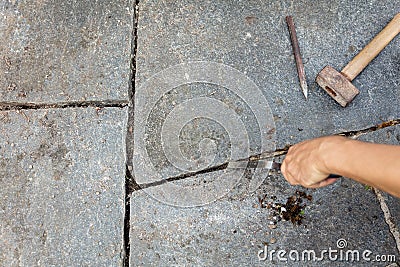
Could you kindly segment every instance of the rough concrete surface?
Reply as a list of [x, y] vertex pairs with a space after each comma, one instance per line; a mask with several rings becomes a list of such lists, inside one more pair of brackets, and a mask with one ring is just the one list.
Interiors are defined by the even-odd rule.
[[125, 142], [127, 115], [127, 108], [106, 108], [99, 110], [92, 108], [84, 109], [61, 109], [6, 111], [0, 113], [0, 241], [0, 266], [114, 266], [121, 265], [123, 261], [123, 222], [124, 218]]
[[[55, 1], [37, 0], [21, 1], [7, 0], [0, 3], [0, 106], [8, 106], [0, 115], [0, 266], [123, 266], [229, 266], [388, 266], [391, 262], [356, 262], [324, 259], [320, 261], [279, 261], [276, 250], [313, 250], [318, 253], [325, 249], [338, 249], [338, 239], [346, 239], [344, 250], [371, 251], [372, 255], [393, 255], [400, 259], [398, 248], [374, 192], [362, 185], [345, 178], [326, 188], [306, 191], [314, 200], [305, 202], [303, 224], [298, 226], [284, 220], [271, 227], [270, 209], [260, 207], [259, 196], [282, 203], [301, 188], [289, 186], [278, 171], [268, 172], [268, 168], [218, 169], [194, 175], [189, 172], [222, 164], [230, 159], [282, 148], [309, 138], [347, 131], [364, 129], [392, 119], [400, 119], [400, 37], [395, 38], [384, 50], [353, 82], [361, 92], [345, 110], [313, 82], [318, 72], [327, 64], [339, 70], [371, 40], [399, 10], [400, 1], [342, 1], [182, 0]], [[309, 99], [305, 100], [300, 89], [286, 22], [286, 15], [293, 15], [309, 87]], [[364, 134], [361, 139], [375, 142], [399, 144], [399, 126]], [[384, 193], [393, 221], [399, 227], [400, 202]], [[258, 256], [265, 256], [266, 249], [275, 253], [273, 259], [259, 260]], [[161, 178], [171, 177], [170, 183], [158, 184]], [[149, 188], [137, 190], [133, 180]], [[142, 171], [151, 165], [157, 173]], [[203, 61], [190, 70], [193, 61]], [[209, 68], [210, 62], [217, 63], [217, 68]]]
[[[227, 88], [205, 82], [173, 87], [169, 93], [157, 95], [159, 90], [148, 91], [146, 83], [162, 71], [175, 65], [192, 61], [210, 61], [225, 64], [248, 76], [260, 89], [269, 104], [275, 124], [274, 131], [277, 148], [317, 136], [367, 128], [385, 121], [399, 118], [400, 99], [399, 38], [394, 39], [385, 49], [359, 76], [353, 83], [361, 92], [347, 108], [342, 108], [317, 86], [314, 80], [319, 71], [328, 64], [339, 70], [373, 38], [398, 11], [399, 1], [366, 2], [362, 1], [195, 1], [156, 1], [144, 0], [139, 3], [137, 36], [135, 108], [150, 104], [145, 99], [161, 99], [152, 107], [160, 113], [152, 120], [145, 116], [135, 117], [135, 121], [148, 128], [144, 137], [147, 147], [138, 147], [151, 154], [150, 158], [166, 178], [178, 174], [167, 167], [175, 162], [161, 160], [165, 154], [162, 134], [151, 135], [163, 128], [169, 136], [171, 128], [163, 127], [168, 113], [181, 103], [188, 102], [199, 96], [210, 99], [209, 104], [202, 104], [203, 109], [215, 109], [215, 95], [222, 95], [224, 103], [233, 103], [232, 111], [242, 115], [243, 106]], [[182, 208], [183, 204], [166, 205], [149, 190], [133, 191], [130, 204], [130, 266], [156, 265], [239, 266], [276, 264], [283, 266], [371, 266], [371, 262], [330, 261], [326, 259], [321, 262], [279, 262], [259, 261], [256, 254], [268, 243], [268, 249], [312, 249], [319, 251], [330, 248], [335, 249], [340, 238], [347, 239], [347, 249], [363, 251], [368, 248], [374, 255], [387, 254], [399, 255], [396, 245], [374, 193], [361, 185], [344, 178], [330, 187], [307, 191], [315, 197], [305, 210], [306, 218], [302, 226], [294, 226], [289, 222], [279, 222], [277, 229], [269, 230], [268, 210], [257, 207], [257, 196], [276, 196], [281, 203], [298, 189], [288, 185], [279, 173], [271, 173], [255, 192], [246, 187], [245, 178], [234, 189], [211, 204], [198, 207]], [[222, 162], [230, 156], [231, 142], [240, 136], [231, 136], [214, 120], [203, 120], [195, 117], [174, 134], [180, 138], [179, 149], [189, 159], [201, 158], [204, 145], [201, 139], [215, 139], [218, 145], [217, 162]], [[309, 99], [305, 100], [300, 89], [285, 18], [288, 14], [294, 17], [309, 87]], [[210, 172], [170, 183], [183, 187], [207, 186], [220, 172]], [[251, 136], [264, 126], [255, 127], [250, 116], [241, 119]], [[165, 197], [167, 193], [165, 185], [151, 187]], [[400, 202], [389, 199], [390, 210], [397, 210]], [[170, 77], [165, 77], [160, 86], [168, 85]], [[181, 112], [183, 118], [196, 108], [190, 109]], [[373, 266], [385, 266], [391, 263], [374, 262]], [[143, 163], [133, 158], [133, 166]], [[186, 77], [189, 82], [192, 75], [188, 72]]]
[[[256, 193], [237, 198], [224, 198], [208, 205], [196, 208], [185, 208], [169, 206], [158, 202], [142, 192], [134, 192], [131, 199], [131, 253], [130, 258], [131, 266], [169, 266], [173, 265], [184, 266], [262, 266], [274, 264], [280, 266], [313, 266], [355, 266], [354, 262], [329, 261], [327, 255], [323, 261], [279, 261], [275, 256], [259, 262], [258, 253], [268, 243], [268, 251], [282, 249], [287, 251], [298, 250], [300, 254], [303, 250], [315, 250], [319, 258], [323, 249], [337, 249], [336, 240], [345, 239], [348, 245], [343, 251], [359, 249], [361, 253], [368, 248], [376, 254], [391, 254], [399, 256], [374, 194], [358, 184], [345, 180], [319, 194], [310, 190], [315, 199], [305, 210], [305, 219], [302, 226], [293, 226], [291, 222], [278, 222], [276, 229], [270, 230], [269, 209], [260, 209], [257, 196], [276, 196], [278, 202], [284, 202], [286, 197], [296, 190], [283, 183], [281, 176], [273, 176], [268, 183], [260, 188]], [[356, 266], [371, 266], [371, 262], [359, 261]], [[374, 266], [386, 266], [387, 264], [374, 263]]]
[[[396, 37], [353, 83], [361, 92], [348, 108], [343, 109], [313, 82], [317, 74], [325, 65], [330, 65], [339, 70], [377, 33], [381, 30], [398, 11], [399, 1], [381, 1], [377, 2], [353, 1], [203, 1], [140, 1], [139, 10], [136, 86], [138, 88], [155, 73], [182, 62], [202, 60], [225, 63], [245, 74], [261, 88], [273, 112], [277, 129], [277, 147], [295, 143], [304, 139], [338, 132], [365, 128], [394, 117], [400, 113], [399, 105], [388, 105], [388, 101], [400, 104], [400, 82], [399, 55], [400, 38]], [[290, 14], [294, 17], [309, 87], [309, 99], [305, 101], [299, 85], [285, 17]]]
[[30, 102], [47, 104], [52, 103], [107, 100], [108, 101], [127, 101], [130, 72], [132, 28], [133, 20], [133, 8], [131, 0], [111, 1], [7, 1], [0, 2], [0, 103], [9, 102], [23, 103]]

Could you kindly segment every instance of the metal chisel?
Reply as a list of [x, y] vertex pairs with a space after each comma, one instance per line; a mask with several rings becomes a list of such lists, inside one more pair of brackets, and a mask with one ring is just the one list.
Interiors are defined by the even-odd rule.
[[[282, 163], [277, 162], [269, 160], [261, 159], [260, 160], [256, 160], [252, 161], [250, 160], [244, 161], [246, 160], [241, 160], [229, 162], [227, 168], [233, 169], [252, 168], [265, 168], [267, 169], [280, 171], [280, 170]], [[327, 178], [339, 178], [342, 176], [334, 174], [330, 174]]]

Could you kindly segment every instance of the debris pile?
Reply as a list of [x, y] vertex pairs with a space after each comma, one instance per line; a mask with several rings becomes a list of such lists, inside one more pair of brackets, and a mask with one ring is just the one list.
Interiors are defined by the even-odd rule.
[[272, 196], [268, 199], [266, 194], [264, 197], [258, 197], [259, 203], [261, 208], [266, 208], [272, 210], [271, 215], [267, 218], [271, 220], [270, 222], [270, 228], [272, 229], [276, 228], [276, 223], [282, 220], [291, 221], [295, 225], [301, 225], [304, 218], [304, 211], [306, 204], [302, 201], [305, 200], [312, 201], [312, 196], [308, 195], [304, 192], [297, 190], [292, 196], [288, 197], [285, 204], [276, 202], [276, 196]]

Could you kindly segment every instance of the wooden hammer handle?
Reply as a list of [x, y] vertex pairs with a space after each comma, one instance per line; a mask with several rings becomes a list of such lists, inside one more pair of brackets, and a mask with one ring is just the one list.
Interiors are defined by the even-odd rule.
[[400, 12], [394, 16], [394, 17], [380, 33], [376, 36], [373, 39], [367, 46], [363, 48], [361, 52], [354, 57], [344, 68], [341, 72], [344, 75], [351, 81], [381, 52], [389, 43], [400, 31]]

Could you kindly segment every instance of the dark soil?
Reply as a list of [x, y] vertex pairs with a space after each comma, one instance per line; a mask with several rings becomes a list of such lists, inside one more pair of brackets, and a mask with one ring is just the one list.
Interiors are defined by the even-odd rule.
[[266, 208], [272, 211], [270, 217], [272, 224], [275, 224], [283, 219], [283, 220], [290, 221], [295, 225], [301, 225], [304, 218], [304, 210], [306, 206], [305, 201], [312, 201], [312, 196], [305, 193], [297, 190], [292, 196], [288, 197], [286, 203], [281, 203], [275, 202], [276, 198], [275, 196], [272, 196], [268, 199], [266, 194], [264, 197], [258, 197], [259, 203], [261, 208]]

